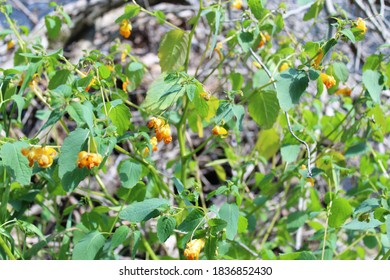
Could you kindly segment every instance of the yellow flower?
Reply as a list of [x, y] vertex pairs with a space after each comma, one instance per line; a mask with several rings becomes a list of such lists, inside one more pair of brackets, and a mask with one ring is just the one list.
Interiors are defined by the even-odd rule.
[[356, 28], [357, 28], [361, 30], [362, 30], [363, 34], [365, 34], [367, 30], [366, 24], [364, 20], [363, 19], [359, 17], [356, 21]]
[[150, 144], [152, 145], [152, 149], [153, 151], [157, 151], [158, 149], [157, 144], [158, 146], [158, 142], [156, 137], [152, 137], [150, 140]]
[[320, 77], [322, 80], [322, 81], [326, 87], [328, 89], [335, 85], [336, 85], [336, 81], [333, 76], [325, 74], [326, 73], [322, 73], [321, 72]]
[[87, 91], [88, 92], [92, 86], [96, 85], [96, 79], [94, 78], [93, 77], [91, 81], [85, 89], [85, 91]]
[[89, 153], [85, 151], [81, 151], [78, 155], [78, 159], [77, 163], [79, 168], [88, 167], [86, 168], [91, 169], [96, 166], [99, 166], [103, 159], [103, 158], [100, 154], [94, 153]]
[[212, 130], [212, 134], [215, 135], [221, 135], [223, 136], [228, 134], [227, 130], [223, 127], [219, 126], [215, 126]]
[[353, 90], [348, 87], [346, 87], [344, 88], [339, 89], [334, 93], [338, 95], [350, 96], [352, 91]]
[[205, 244], [205, 241], [202, 239], [196, 239], [192, 240], [186, 244], [186, 248], [184, 251], [184, 256], [189, 260], [199, 260], [199, 256], [200, 252], [203, 248]]
[[31, 167], [33, 166], [35, 161], [37, 162], [39, 166], [43, 168], [47, 168], [51, 166], [53, 162], [53, 156], [54, 158], [57, 154], [56, 150], [50, 147], [31, 147], [29, 148], [22, 148], [21, 153], [25, 156], [26, 156], [29, 162], [29, 166]]
[[262, 33], [262, 32], [260, 33], [261, 39], [259, 43], [258, 48], [261, 48], [262, 47], [271, 39], [270, 35], [266, 32]]
[[220, 42], [218, 43], [217, 43], [215, 48], [214, 49], [215, 52], [217, 52], [219, 59], [220, 60], [224, 59], [223, 58], [222, 50], [221, 52], [223, 46], [221, 42]]
[[209, 93], [203, 92], [201, 92], [200, 95], [204, 100], [209, 101], [211, 97]]
[[12, 50], [10, 49], [14, 48], [15, 44], [15, 41], [11, 39], [11, 41], [10, 39], [7, 43], [7, 50]]
[[310, 183], [311, 187], [314, 187], [315, 180], [313, 179], [315, 178], [309, 177], [305, 180], [309, 183]]
[[129, 79], [126, 77], [126, 81], [124, 83], [123, 81], [122, 87], [123, 91], [127, 92], [125, 91], [127, 91], [127, 87], [130, 83]]
[[242, 0], [234, 0], [231, 6], [232, 8], [237, 9], [238, 9], [238, 10], [242, 8]]
[[283, 62], [279, 68], [279, 71], [282, 72], [288, 69], [289, 67], [288, 63], [284, 62], [284, 64]]
[[127, 20], [123, 20], [120, 25], [120, 34], [125, 38], [129, 38], [131, 34], [132, 28], [131, 22], [130, 21], [126, 19]]

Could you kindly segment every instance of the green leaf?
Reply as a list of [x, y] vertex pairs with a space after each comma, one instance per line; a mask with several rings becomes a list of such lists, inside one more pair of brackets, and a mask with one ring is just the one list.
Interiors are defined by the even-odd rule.
[[264, 14], [264, 5], [263, 0], [248, 0], [248, 5], [252, 13], [257, 20], [261, 20], [263, 18]]
[[68, 113], [76, 122], [79, 127], [83, 126], [86, 123], [91, 132], [93, 128], [93, 112], [90, 106], [89, 107], [87, 101], [86, 104], [82, 104], [78, 102], [72, 102], [66, 109]]
[[148, 220], [155, 217], [159, 215], [160, 213], [158, 209], [169, 204], [168, 200], [156, 198], [150, 198], [152, 199], [147, 199], [141, 202], [137, 202], [133, 203], [125, 208], [119, 213], [119, 217], [130, 222], [139, 222]]
[[132, 4], [127, 4], [125, 8], [125, 13], [119, 17], [115, 20], [115, 23], [120, 24], [123, 20], [130, 19], [136, 16], [137, 16], [141, 9], [140, 6]]
[[295, 211], [297, 212], [293, 212], [287, 216], [287, 229], [290, 231], [294, 231], [303, 226], [308, 218], [309, 217], [307, 213], [303, 211]]
[[158, 55], [160, 60], [161, 72], [168, 72], [177, 70], [182, 67], [185, 61], [188, 43], [188, 33], [181, 30], [174, 29], [166, 33], [163, 37], [159, 48]]
[[62, 110], [56, 109], [51, 112], [49, 117], [45, 124], [39, 129], [38, 133], [42, 131], [48, 127], [49, 127], [55, 124], [61, 119], [64, 114], [64, 111]]
[[60, 71], [56, 71], [56, 72], [52, 78], [50, 80], [48, 86], [49, 89], [52, 90], [56, 88], [61, 85], [68, 83], [71, 76], [71, 72], [68, 70], [58, 70]]
[[252, 46], [254, 43], [256, 38], [252, 32], [251, 32], [243, 31], [245, 32], [240, 32], [238, 37], [238, 41], [244, 52], [249, 52], [249, 50]]
[[98, 67], [99, 78], [100, 77], [102, 79], [108, 79], [106, 78], [110, 77], [111, 73], [110, 69], [106, 66], [104, 65], [102, 65]]
[[162, 216], [158, 219], [157, 226], [157, 235], [160, 242], [163, 243], [167, 240], [172, 233], [176, 226], [176, 221], [174, 217], [170, 216]]
[[128, 65], [125, 69], [125, 74], [128, 79], [129, 79], [130, 83], [127, 88], [131, 91], [135, 90], [140, 84], [141, 83], [144, 76], [144, 65], [138, 62], [132, 62], [128, 64]]
[[220, 208], [219, 213], [219, 217], [223, 220], [227, 222], [226, 233], [226, 238], [230, 240], [233, 240], [238, 230], [239, 209], [236, 204], [232, 204], [226, 203]]
[[324, 1], [320, 0], [318, 0], [312, 4], [308, 12], [306, 13], [305, 14], [303, 18], [304, 21], [308, 21], [309, 20], [317, 17], [319, 13], [323, 8], [324, 4]]
[[277, 97], [279, 101], [279, 104], [283, 111], [287, 111], [293, 108], [294, 104], [298, 104], [301, 96], [307, 88], [309, 80], [307, 75], [304, 71], [300, 71], [292, 68], [287, 69], [289, 70], [284, 71], [278, 75], [276, 84], [277, 86]]
[[291, 163], [296, 161], [300, 151], [300, 145], [293, 145], [287, 144], [289, 145], [284, 145], [281, 147], [281, 151], [282, 159], [287, 162]]
[[135, 259], [136, 254], [140, 243], [141, 237], [142, 236], [140, 230], [139, 232], [138, 230], [133, 232], [133, 241], [134, 239], [132, 249], [132, 253], [131, 255], [132, 259]]
[[74, 247], [72, 257], [73, 260], [91, 260], [95, 259], [96, 256], [99, 251], [103, 246], [105, 242], [105, 239], [103, 235], [98, 231], [92, 231], [83, 237]]
[[130, 231], [130, 228], [124, 224], [116, 229], [112, 237], [111, 242], [110, 248], [111, 250], [114, 249], [124, 242], [127, 238], [128, 235]]
[[229, 77], [231, 81], [232, 85], [232, 90], [238, 91], [239, 89], [240, 91], [244, 82], [244, 78], [243, 77], [240, 73], [234, 72], [233, 72], [229, 74]]
[[123, 187], [129, 189], [133, 187], [139, 182], [142, 172], [142, 168], [141, 164], [138, 163], [131, 160], [125, 160], [120, 163], [118, 167], [118, 173]]
[[352, 230], [356, 230], [367, 231], [367, 230], [375, 228], [383, 224], [383, 223], [374, 218], [372, 213], [371, 213], [366, 221], [360, 221], [357, 219], [355, 219], [350, 222], [342, 227], [343, 229]]
[[258, 135], [258, 139], [254, 148], [260, 153], [258, 154], [268, 160], [270, 158], [279, 150], [280, 144], [280, 140], [279, 135], [276, 130], [272, 128], [272, 129], [265, 130], [261, 130]]
[[143, 103], [142, 102], [142, 107], [146, 109], [151, 111], [151, 113], [158, 114], [165, 110], [169, 107], [173, 105], [177, 100], [177, 99], [185, 94], [185, 90], [181, 90], [184, 88], [179, 84], [180, 80], [179, 77], [169, 81], [164, 81], [167, 75], [163, 74], [158, 77], [150, 86], [145, 99]]
[[85, 168], [78, 168], [77, 163], [78, 158], [78, 154], [81, 150], [89, 134], [88, 130], [79, 128], [69, 134], [65, 139], [61, 148], [60, 156], [58, 161], [59, 167], [59, 177], [61, 180], [64, 191], [73, 191], [78, 185], [90, 172]]
[[342, 226], [345, 222], [351, 215], [353, 211], [351, 206], [348, 201], [344, 198], [338, 198], [334, 200], [333, 199], [332, 205], [330, 210], [329, 221], [329, 226], [333, 227], [334, 228], [338, 228]]
[[62, 23], [60, 18], [58, 16], [54, 16], [46, 15], [45, 18], [45, 23], [48, 33], [48, 37], [51, 39], [56, 39], [58, 36], [59, 35]]
[[240, 215], [238, 219], [238, 233], [243, 233], [247, 231], [248, 225], [248, 219], [245, 217], [241, 215]]
[[348, 79], [349, 75], [349, 72], [347, 67], [344, 63], [340, 62], [336, 62], [332, 64], [334, 75], [340, 80], [345, 83]]
[[356, 39], [354, 33], [350, 30], [352, 29], [344, 29], [340, 32], [343, 34], [353, 43], [356, 43]]
[[248, 108], [249, 114], [262, 129], [268, 129], [272, 127], [276, 121], [279, 114], [280, 109], [278, 99], [274, 91], [258, 91], [253, 94], [249, 100]]
[[160, 24], [164, 24], [166, 17], [164, 13], [165, 12], [163, 12], [159, 10], [158, 10], [154, 12], [154, 14], [156, 18], [158, 23]]
[[25, 101], [23, 97], [19, 95], [13, 95], [12, 98], [12, 100], [14, 100], [17, 106], [18, 110], [18, 116], [17, 118], [18, 122], [21, 122], [21, 116], [25, 103]]
[[1, 159], [2, 157], [2, 162], [8, 173], [14, 180], [18, 182], [22, 185], [26, 185], [30, 184], [30, 180], [32, 175], [32, 168], [29, 167], [29, 163], [27, 158], [21, 153], [21, 149], [27, 147], [26, 143], [20, 142], [16, 142], [12, 143], [5, 143], [2, 147], [0, 153]]
[[367, 70], [363, 72], [363, 74], [362, 81], [372, 99], [375, 103], [380, 103], [380, 95], [382, 91], [383, 87], [381, 83], [380, 84], [381, 76], [380, 72], [371, 70]]
[[[131, 113], [129, 108], [124, 104], [119, 104], [111, 107], [108, 114], [110, 119], [115, 127], [117, 128], [117, 131], [119, 135], [123, 135], [129, 128], [130, 124]], [[111, 104], [112, 106], [112, 101]]]
[[201, 226], [204, 222], [204, 214], [201, 210], [195, 209], [193, 209], [178, 227], [178, 230], [182, 231], [191, 232], [197, 228], [200, 228]]
[[216, 234], [226, 228], [227, 224], [228, 223], [224, 220], [217, 218], [213, 218], [208, 221], [208, 225], [210, 226], [212, 235], [213, 234]]

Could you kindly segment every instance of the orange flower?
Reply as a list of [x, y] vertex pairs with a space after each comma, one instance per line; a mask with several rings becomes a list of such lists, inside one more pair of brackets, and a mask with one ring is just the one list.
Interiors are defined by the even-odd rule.
[[266, 32], [262, 33], [262, 32], [260, 33], [261, 39], [259, 43], [258, 48], [261, 48], [262, 47], [271, 39], [270, 35]]
[[94, 77], [85, 89], [85, 91], [87, 91], [88, 92], [92, 86], [96, 85], [96, 80]]
[[126, 19], [122, 21], [120, 25], [120, 34], [125, 38], [129, 38], [131, 34], [132, 28], [131, 22], [128, 20]]
[[336, 81], [333, 76], [325, 74], [326, 73], [322, 73], [321, 72], [320, 77], [322, 80], [322, 81], [326, 87], [328, 89], [335, 85], [336, 85]]
[[21, 153], [25, 156], [26, 156], [29, 162], [29, 166], [31, 167], [33, 166], [35, 161], [37, 162], [39, 166], [43, 168], [47, 168], [51, 166], [53, 162], [53, 156], [54, 158], [57, 154], [56, 150], [50, 147], [31, 147], [29, 148], [22, 148]]
[[79, 168], [88, 167], [86, 168], [91, 169], [96, 166], [99, 166], [103, 159], [103, 158], [100, 154], [94, 153], [89, 153], [85, 151], [81, 151], [78, 155], [78, 159], [77, 163]]
[[227, 130], [223, 127], [219, 126], [215, 126], [212, 130], [212, 134], [215, 135], [221, 135], [223, 136], [228, 134]]
[[321, 47], [318, 51], [312, 64], [313, 67], [317, 69], [319, 66], [323, 58], [324, 54], [322, 49]]
[[149, 128], [153, 128], [158, 129], [164, 125], [165, 123], [166, 122], [162, 119], [154, 117], [151, 117], [151, 118], [148, 123], [147, 125]]
[[186, 248], [184, 251], [184, 256], [189, 260], [199, 260], [199, 256], [200, 252], [203, 248], [205, 244], [205, 241], [202, 239], [196, 239], [192, 240], [186, 244]]
[[283, 62], [279, 68], [279, 71], [282, 72], [288, 69], [289, 68], [289, 64], [285, 62], [284, 63]]
[[344, 88], [339, 89], [334, 93], [338, 95], [350, 96], [352, 91], [353, 90], [348, 87], [346, 87]]
[[127, 87], [130, 83], [129, 79], [126, 77], [126, 81], [124, 83], [123, 81], [122, 87], [123, 91], [127, 92], [125, 91], [127, 91]]
[[10, 39], [7, 43], [7, 50], [12, 50], [10, 49], [14, 48], [15, 44], [15, 41], [11, 39], [11, 41]]
[[359, 17], [356, 21], [356, 25], [355, 27], [361, 30], [362, 30], [363, 34], [365, 34], [367, 30], [366, 24], [364, 20], [363, 19]]
[[242, 7], [242, 0], [234, 0], [231, 6], [232, 8], [240, 10]]

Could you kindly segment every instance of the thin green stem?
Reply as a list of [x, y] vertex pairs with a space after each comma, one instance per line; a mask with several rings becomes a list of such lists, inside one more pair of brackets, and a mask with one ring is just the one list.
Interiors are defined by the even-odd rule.
[[199, 0], [200, 4], [199, 9], [197, 15], [195, 19], [195, 22], [189, 35], [188, 45], [187, 50], [186, 57], [184, 65], [184, 71], [187, 72], [188, 72], [189, 60], [191, 49], [193, 36], [194, 36], [197, 25], [201, 16], [201, 14], [203, 10], [203, 0]]
[[0, 245], [3, 249], [6, 254], [10, 260], [16, 260], [15, 256], [13, 254], [2, 237], [1, 233], [0, 235]]
[[[133, 3], [139, 7], [141, 11], [146, 13], [151, 16], [156, 17], [155, 13], [149, 11], [141, 6], [134, 0], [132, 0]], [[181, 30], [180, 28], [164, 19], [163, 18], [164, 24], [165, 24], [173, 28], [174, 29]]]

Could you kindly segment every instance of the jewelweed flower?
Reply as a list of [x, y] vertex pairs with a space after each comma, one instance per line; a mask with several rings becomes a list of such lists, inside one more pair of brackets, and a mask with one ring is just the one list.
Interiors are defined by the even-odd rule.
[[205, 244], [205, 241], [202, 239], [196, 239], [192, 240], [186, 244], [186, 248], [184, 251], [184, 256], [189, 260], [199, 260], [199, 256], [200, 252], [203, 248]]
[[322, 73], [321, 72], [320, 77], [322, 80], [322, 81], [326, 87], [328, 89], [335, 85], [336, 85], [336, 81], [333, 76], [325, 74], [326, 73]]
[[219, 59], [220, 60], [224, 59], [223, 58], [222, 50], [222, 46], [223, 46], [221, 42], [217, 43], [215, 48], [214, 49], [215, 52], [217, 52]]
[[228, 134], [227, 130], [223, 127], [219, 126], [215, 126], [212, 130], [212, 134], [215, 135], [226, 135]]
[[270, 35], [266, 32], [262, 33], [262, 32], [260, 33], [261, 39], [259, 43], [258, 48], [261, 48], [262, 47], [271, 39]]
[[322, 49], [321, 47], [318, 51], [312, 64], [313, 67], [317, 69], [319, 66], [323, 58], [324, 54], [323, 50]]
[[77, 163], [79, 168], [88, 167], [86, 168], [91, 169], [96, 166], [99, 166], [103, 159], [103, 158], [100, 154], [96, 153], [89, 153], [85, 151], [81, 151], [78, 155], [78, 159]]
[[25, 156], [26, 156], [29, 162], [29, 166], [32, 167], [34, 164], [34, 162], [37, 162], [39, 166], [43, 168], [47, 168], [51, 166], [53, 162], [53, 156], [54, 158], [57, 154], [56, 150], [50, 147], [38, 147], [22, 148], [21, 153]]
[[125, 38], [129, 38], [131, 34], [132, 28], [131, 22], [129, 20], [125, 19], [120, 24], [120, 34]]
[[279, 68], [279, 71], [282, 72], [288, 69], [289, 67], [289, 66], [287, 62], [285, 62], [281, 64]]
[[356, 21], [356, 25], [355, 27], [361, 30], [362, 30], [363, 34], [365, 34], [367, 30], [366, 24], [364, 20], [362, 18], [358, 18]]
[[15, 44], [15, 41], [11, 39], [11, 41], [10, 39], [7, 43], [7, 50], [12, 50], [10, 49], [14, 48]]
[[237, 9], [238, 9], [238, 10], [242, 8], [242, 0], [234, 0], [231, 6], [232, 8]]
[[338, 95], [350, 96], [352, 92], [352, 89], [348, 88], [350, 87], [347, 87], [339, 89], [334, 93]]

